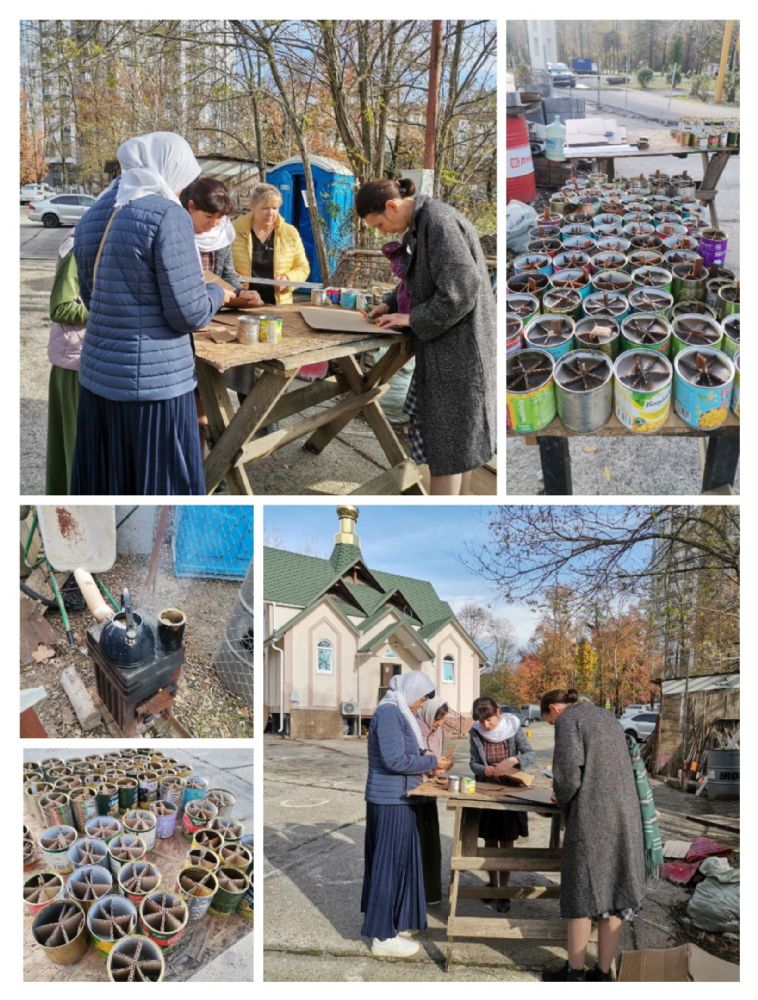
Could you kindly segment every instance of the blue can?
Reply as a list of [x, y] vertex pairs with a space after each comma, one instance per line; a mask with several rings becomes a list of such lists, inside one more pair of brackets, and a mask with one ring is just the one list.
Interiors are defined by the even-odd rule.
[[543, 314], [533, 319], [526, 327], [523, 335], [527, 348], [534, 348], [546, 352], [555, 360], [561, 357], [572, 349], [574, 345], [574, 331], [575, 325], [572, 318], [564, 314]]
[[720, 426], [727, 420], [735, 377], [735, 368], [732, 360], [722, 351], [712, 348], [700, 346], [688, 348], [679, 352], [674, 359], [674, 407], [677, 416], [691, 427], [703, 431], [710, 431]]

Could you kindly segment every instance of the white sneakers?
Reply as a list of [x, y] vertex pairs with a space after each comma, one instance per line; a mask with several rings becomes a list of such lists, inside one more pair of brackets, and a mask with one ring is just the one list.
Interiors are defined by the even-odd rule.
[[375, 938], [372, 941], [371, 952], [374, 957], [387, 958], [408, 958], [416, 954], [420, 950], [420, 945], [416, 942], [412, 941], [400, 936], [383, 940]]

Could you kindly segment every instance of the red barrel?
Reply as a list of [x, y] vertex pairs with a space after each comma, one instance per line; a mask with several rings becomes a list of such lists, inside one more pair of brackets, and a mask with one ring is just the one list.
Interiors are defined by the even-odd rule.
[[506, 158], [506, 186], [507, 202], [514, 199], [524, 202], [530, 202], [536, 199], [536, 185], [527, 122], [523, 115], [509, 115], [507, 117]]

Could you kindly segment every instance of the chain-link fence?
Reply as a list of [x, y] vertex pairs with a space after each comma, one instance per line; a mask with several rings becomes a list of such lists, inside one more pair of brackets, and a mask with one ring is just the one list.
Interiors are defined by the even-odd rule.
[[253, 709], [253, 656], [254, 642], [253, 619], [253, 561], [251, 561], [231, 614], [226, 624], [223, 639], [218, 648], [213, 660], [214, 666], [224, 683]]

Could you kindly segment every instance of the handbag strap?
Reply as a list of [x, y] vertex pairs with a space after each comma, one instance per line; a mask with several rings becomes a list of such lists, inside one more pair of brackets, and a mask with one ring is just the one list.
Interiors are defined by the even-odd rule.
[[108, 233], [116, 214], [119, 210], [120, 206], [117, 206], [113, 211], [109, 219], [100, 241], [94, 264], [93, 271], [92, 286], [94, 290], [96, 276], [101, 256]]

